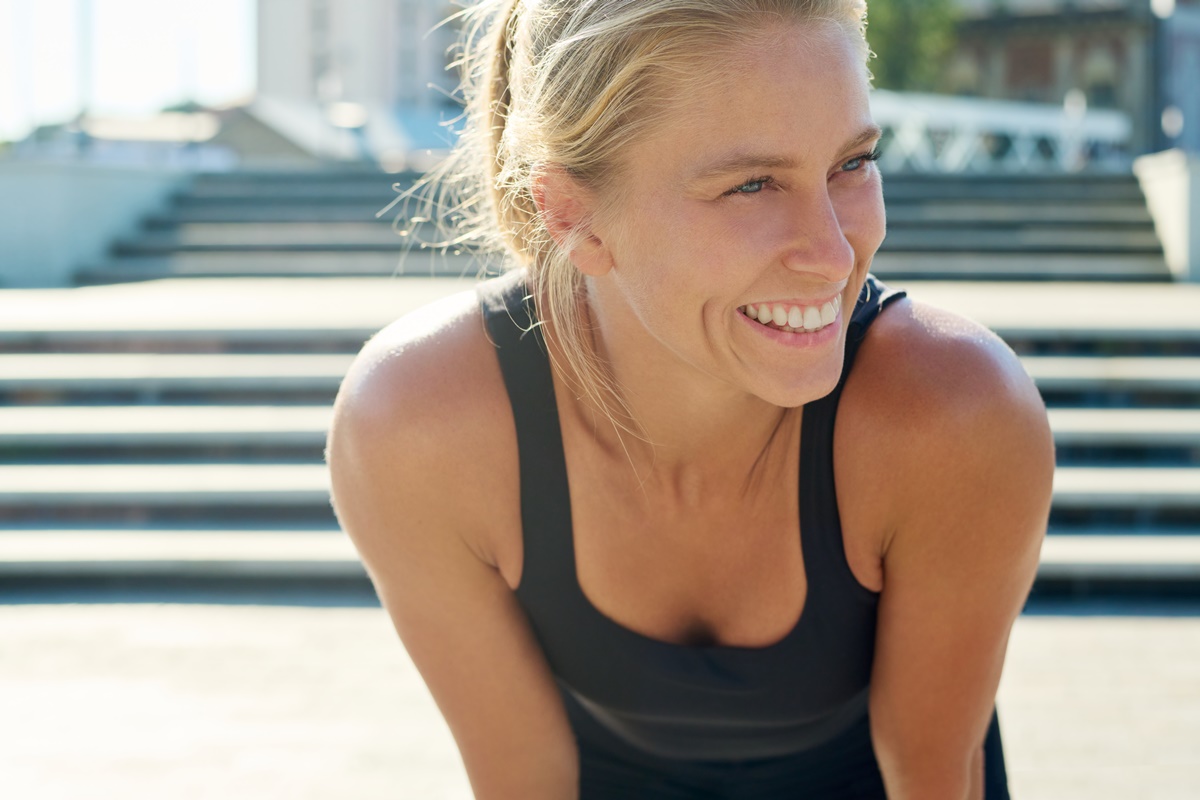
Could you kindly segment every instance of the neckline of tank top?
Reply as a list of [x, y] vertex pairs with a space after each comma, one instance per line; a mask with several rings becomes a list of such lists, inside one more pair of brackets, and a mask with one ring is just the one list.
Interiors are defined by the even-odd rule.
[[[817, 528], [821, 527], [812, 508], [805, 503], [803, 461], [813, 459], [804, 448], [814, 446], [816, 422], [811, 412], [830, 416], [834, 409], [828, 403], [840, 398], [840, 390], [851, 365], [847, 363], [837, 386], [830, 394], [806, 404], [802, 419], [802, 438], [800, 450], [801, 468], [798, 478], [799, 506], [799, 524], [797, 534], [801, 537], [802, 561], [806, 587], [804, 601], [797, 619], [780, 639], [762, 646], [710, 643], [690, 644], [659, 639], [630, 628], [606, 615], [588, 598], [579, 581], [574, 535], [573, 514], [569, 495], [562, 499], [571, 527], [564, 545], [564, 555], [569, 558], [569, 585], [577, 603], [591, 617], [624, 637], [665, 653], [678, 652], [751, 656], [778, 652], [800, 640], [804, 629], [811, 626], [817, 612], [810, 612], [814, 604], [822, 602], [820, 589], [814, 593], [814, 584], [824, 584], [826, 580], [814, 581], [810, 565], [814, 554], [819, 553]], [[512, 300], [524, 306], [532, 321], [537, 321], [536, 307], [527, 287], [522, 269], [500, 277], [511, 280], [510, 285], [498, 287], [509, 317], [513, 316]], [[556, 401], [552, 400], [545, 419], [562, 462], [565, 482], [569, 488], [569, 475], [565, 475], [565, 456]], [[855, 598], [867, 604], [876, 604], [880, 595], [857, 582], [847, 563], [845, 569]], [[832, 517], [837, 526], [838, 544], [845, 548], [835, 497], [830, 507]], [[852, 315], [852, 327], [857, 328], [853, 321], [862, 305], [870, 298], [868, 281], [860, 295]], [[544, 351], [538, 365], [549, 371], [549, 364]], [[515, 592], [519, 595], [525, 579], [524, 574]], [[814, 497], [810, 503], [829, 502]], [[804, 548], [806, 537], [812, 546]]]

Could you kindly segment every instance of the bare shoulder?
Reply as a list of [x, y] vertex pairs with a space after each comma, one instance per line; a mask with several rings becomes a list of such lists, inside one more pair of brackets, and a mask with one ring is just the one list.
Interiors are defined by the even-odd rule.
[[556, 685], [527, 620], [493, 551], [494, 542], [520, 542], [515, 431], [498, 362], [473, 293], [467, 292], [428, 306], [384, 329], [366, 345], [350, 369], [339, 392], [327, 450], [334, 504], [340, 524], [355, 544], [394, 627], [454, 734], [476, 797], [565, 797], [578, 779], [577, 753]]
[[1029, 414], [1045, 416], [1040, 396], [1016, 355], [1002, 339], [980, 324], [937, 307], [905, 299], [885, 310], [870, 328], [854, 370], [854, 379], [871, 388], [878, 401], [887, 401], [881, 410], [904, 417], [909, 428], [915, 425], [944, 426], [950, 417], [968, 416], [978, 423], [980, 414]]
[[1053, 470], [1053, 446], [1043, 402], [1031, 378], [1006, 343], [982, 325], [942, 309], [905, 298], [889, 307], [876, 319], [862, 345], [844, 395], [842, 412], [854, 422], [846, 439], [865, 480], [885, 490], [889, 518], [894, 521], [912, 506], [928, 508], [930, 497], [945, 497], [947, 481], [976, 474], [980, 482], [962, 487], [967, 501], [972, 491], [982, 495], [991, 489], [983, 475], [1005, 470], [1020, 471], [1048, 487]]
[[442, 513], [454, 512], [446, 527], [459, 528], [472, 538], [468, 545], [482, 558], [491, 561], [483, 530], [475, 522], [492, 501], [509, 488], [503, 479], [514, 471], [499, 468], [506, 457], [515, 461], [515, 442], [508, 402], [494, 349], [487, 337], [475, 292], [469, 291], [453, 294], [398, 319], [368, 341], [352, 364], [339, 390], [327, 452], [338, 502], [338, 486], [384, 477], [407, 484], [404, 493], [444, 507]]
[[888, 789], [947, 774], [947, 764], [958, 764], [960, 776], [978, 767], [982, 742], [993, 710], [1009, 634], [1035, 580], [1051, 500], [1054, 465], [1053, 445], [1042, 400], [1015, 355], [1001, 340], [974, 322], [918, 302], [903, 300], [886, 309], [869, 330], [846, 388], [851, 471], [858, 495], [871, 497], [870, 530], [877, 538], [882, 575], [870, 700], [873, 743]]

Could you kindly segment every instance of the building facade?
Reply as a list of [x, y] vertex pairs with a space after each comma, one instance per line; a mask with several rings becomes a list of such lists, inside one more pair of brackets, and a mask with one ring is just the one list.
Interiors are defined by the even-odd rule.
[[424, 151], [445, 149], [454, 137], [446, 127], [460, 112], [451, 97], [458, 83], [456, 71], [450, 68], [451, 52], [459, 30], [451, 18], [459, 9], [447, 0], [258, 0], [258, 95], [254, 113], [317, 155], [349, 159], [365, 148], [375, 157], [396, 167], [407, 166]]
[[[444, 150], [454, 139], [448, 125], [460, 112], [451, 96], [457, 83], [456, 71], [447, 67], [458, 30], [454, 22], [443, 23], [461, 8], [451, 0], [259, 0], [257, 117], [317, 156], [350, 159], [369, 153], [388, 167], [423, 166], [420, 154]], [[962, 9], [958, 49], [946, 71], [946, 90], [954, 94], [1057, 105], [1066, 102], [1125, 113], [1131, 122], [1129, 157], [1177, 146], [1200, 153], [1200, 0], [958, 0]]]
[[1200, 0], [961, 0], [963, 17], [959, 27], [958, 50], [947, 71], [947, 90], [959, 94], [1056, 104], [1086, 101], [1087, 107], [1119, 110], [1128, 115], [1132, 124], [1131, 156], [1177, 146], [1200, 153]]

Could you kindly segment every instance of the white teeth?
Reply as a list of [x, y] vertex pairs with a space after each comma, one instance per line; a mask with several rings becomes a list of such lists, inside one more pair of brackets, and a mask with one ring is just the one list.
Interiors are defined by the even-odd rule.
[[780, 304], [747, 305], [741, 309], [746, 316], [765, 325], [773, 325], [786, 332], [792, 333], [813, 332], [821, 329], [833, 323], [842, 309], [841, 297], [835, 297], [832, 301], [827, 302], [820, 307], [806, 307], [794, 306], [789, 308]]
[[822, 324], [825, 325], [831, 324], [836, 318], [837, 313], [832, 302], [827, 302], [821, 309], [820, 315]]

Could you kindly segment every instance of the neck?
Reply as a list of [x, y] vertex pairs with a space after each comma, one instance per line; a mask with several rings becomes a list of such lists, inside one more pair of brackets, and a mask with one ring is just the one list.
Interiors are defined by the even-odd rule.
[[[565, 412], [580, 428], [590, 433], [602, 457], [613, 464], [622, 463], [639, 490], [655, 497], [695, 508], [735, 496], [744, 497], [771, 483], [766, 477], [793, 466], [797, 451], [801, 410], [776, 406], [677, 362], [669, 354], [638, 339], [639, 325], [630, 319], [615, 325], [600, 311], [592, 309], [593, 348], [620, 393], [620, 401], [610, 397], [607, 409], [578, 391], [569, 391]], [[618, 331], [634, 331], [634, 336], [621, 336]]]

